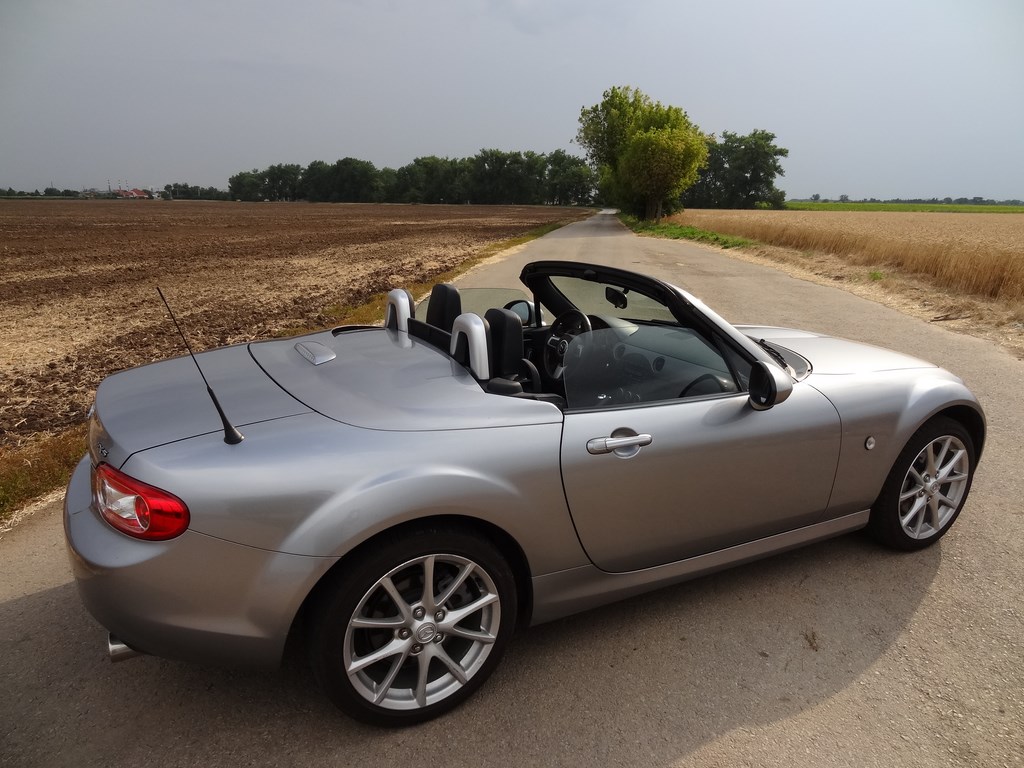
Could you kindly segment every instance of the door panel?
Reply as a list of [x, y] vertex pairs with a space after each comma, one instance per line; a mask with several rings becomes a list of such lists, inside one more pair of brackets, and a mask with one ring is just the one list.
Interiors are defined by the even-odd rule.
[[[840, 429], [838, 414], [825, 397], [812, 388], [797, 383], [790, 398], [769, 411], [756, 412], [748, 406], [746, 394], [568, 413], [565, 417], [561, 458], [565, 493], [583, 546], [597, 566], [612, 573], [646, 568], [709, 552], [820, 521], [827, 507], [839, 457]], [[640, 439], [604, 442], [606, 438], [632, 438]]]

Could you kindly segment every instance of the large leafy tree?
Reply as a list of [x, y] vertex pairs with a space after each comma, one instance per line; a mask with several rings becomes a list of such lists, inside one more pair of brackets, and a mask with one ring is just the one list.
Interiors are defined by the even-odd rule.
[[556, 205], [589, 205], [592, 201], [597, 178], [593, 171], [582, 158], [571, 155], [559, 148], [547, 155], [547, 168], [545, 176], [545, 202]]
[[262, 172], [263, 182], [263, 194], [265, 199], [277, 201], [282, 200], [288, 201], [297, 199], [299, 193], [302, 170], [301, 166], [296, 164], [276, 164], [270, 166]]
[[256, 201], [261, 199], [263, 180], [262, 174], [257, 168], [250, 171], [243, 171], [229, 177], [229, 193], [232, 199], [246, 201]]
[[385, 198], [399, 202], [422, 203], [459, 203], [465, 201], [468, 170], [467, 161], [433, 156], [415, 158], [412, 163], [397, 169], [394, 187], [385, 193], [391, 196]]
[[313, 202], [323, 202], [329, 200], [333, 191], [334, 173], [332, 166], [321, 160], [314, 160], [302, 172], [300, 180], [300, 189], [299, 196]]
[[380, 192], [377, 170], [372, 162], [350, 157], [339, 159], [332, 167], [332, 190], [328, 201], [335, 202], [379, 202]]
[[662, 105], [632, 86], [615, 87], [604, 92], [602, 102], [581, 110], [576, 140], [584, 149], [598, 173], [601, 196], [628, 211], [647, 217], [656, 217], [677, 206], [680, 193], [693, 183], [707, 156], [706, 138], [680, 107]]
[[779, 159], [788, 156], [788, 150], [775, 144], [776, 134], [759, 129], [743, 136], [724, 130], [720, 142], [711, 137], [708, 141], [708, 161], [695, 184], [685, 192], [682, 199], [686, 206], [700, 208], [726, 208], [747, 209], [757, 207], [784, 208], [785, 192], [774, 187], [776, 178], [785, 174]]
[[703, 136], [694, 131], [678, 128], [652, 128], [633, 135], [627, 144], [619, 165], [619, 181], [621, 188], [627, 191], [629, 200], [644, 200], [644, 218], [660, 220], [668, 200], [672, 206], [683, 191], [697, 179], [698, 165], [706, 156], [707, 148]]

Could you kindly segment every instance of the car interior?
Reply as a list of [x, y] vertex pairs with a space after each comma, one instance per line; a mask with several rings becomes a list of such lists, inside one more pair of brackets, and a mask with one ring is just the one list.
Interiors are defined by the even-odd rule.
[[[465, 367], [488, 393], [550, 402], [562, 409], [588, 409], [737, 393], [745, 389], [751, 364], [719, 339], [709, 338], [698, 329], [682, 327], [661, 303], [639, 294], [607, 287], [600, 298], [609, 305], [608, 313], [586, 313], [576, 308], [562, 312], [549, 326], [534, 315], [539, 309], [519, 291], [505, 292], [486, 289], [466, 289], [475, 311], [464, 311], [463, 294], [452, 283], [435, 284], [428, 299], [417, 307], [410, 293], [399, 288], [388, 293], [385, 326], [435, 347]], [[481, 298], [495, 301], [521, 294], [501, 306], [481, 307]], [[631, 300], [639, 317], [623, 317]]]

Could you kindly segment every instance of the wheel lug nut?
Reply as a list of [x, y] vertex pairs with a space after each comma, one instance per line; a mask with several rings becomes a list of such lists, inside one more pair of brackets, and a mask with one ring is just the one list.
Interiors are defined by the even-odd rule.
[[398, 633], [399, 637], [402, 639], [408, 639], [411, 634], [410, 630], [406, 628], [401, 628]]
[[420, 620], [424, 618], [425, 611], [422, 607], [418, 607], [413, 610], [413, 615], [415, 619]]
[[434, 638], [433, 642], [439, 644], [444, 641], [444, 635], [440, 633], [438, 633]]
[[444, 619], [445, 614], [443, 610], [437, 610], [434, 615], [434, 619], [439, 622]]
[[414, 644], [411, 649], [412, 654], [417, 654], [421, 652], [422, 650], [422, 645], [418, 644]]

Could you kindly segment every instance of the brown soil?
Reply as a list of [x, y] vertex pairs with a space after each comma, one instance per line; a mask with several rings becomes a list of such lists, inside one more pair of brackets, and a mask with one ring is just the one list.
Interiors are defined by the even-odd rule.
[[581, 218], [582, 211], [541, 207], [261, 204], [144, 201], [0, 201], [0, 450], [17, 446], [39, 433], [58, 431], [83, 420], [97, 383], [108, 373], [185, 351], [154, 288], [161, 286], [195, 350], [283, 333], [290, 329], [333, 326], [346, 309], [390, 288], [427, 280], [464, 262], [489, 245], [521, 235], [544, 224]]

